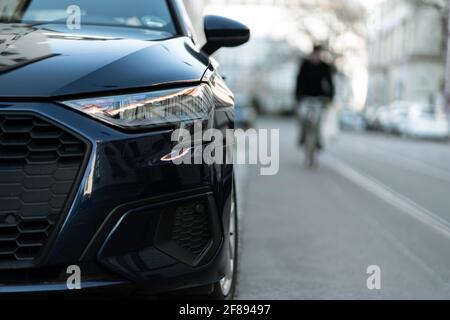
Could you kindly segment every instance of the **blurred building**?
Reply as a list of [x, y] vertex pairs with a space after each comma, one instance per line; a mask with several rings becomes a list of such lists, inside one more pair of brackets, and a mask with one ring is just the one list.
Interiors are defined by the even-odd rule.
[[[339, 71], [336, 77], [337, 94], [336, 101], [338, 105], [363, 105], [367, 90], [364, 76], [361, 82], [361, 74], [366, 72], [365, 45], [365, 37], [354, 34], [353, 30], [355, 25], [359, 28], [358, 21], [363, 18], [360, 7], [357, 11], [350, 0], [209, 0], [208, 12], [228, 16], [243, 22], [249, 26], [252, 32], [252, 37], [249, 43], [241, 47], [228, 50], [222, 49], [218, 55], [222, 70], [226, 76], [229, 85], [243, 103], [251, 102], [263, 112], [275, 114], [292, 112], [296, 105], [294, 97], [295, 82], [301, 59], [306, 56], [316, 42], [325, 43], [340, 60], [336, 64]], [[352, 14], [348, 14], [348, 8], [353, 8]], [[346, 26], [344, 32], [342, 26], [344, 22]], [[358, 104], [354, 102], [363, 101]]]
[[211, 0], [183, 0], [189, 15], [193, 23], [194, 28], [195, 28], [199, 43], [202, 45], [205, 41], [203, 29], [203, 19], [205, 8], [209, 4]]
[[201, 17], [205, 8], [205, 7], [209, 1], [210, 0], [183, 0], [184, 4], [185, 4], [186, 8], [193, 19], [197, 20], [201, 19]]
[[240, 48], [222, 49], [219, 53], [218, 57], [221, 68], [225, 75], [227, 83], [236, 94], [238, 103], [245, 104], [254, 104], [262, 113], [278, 113], [289, 112], [292, 108], [294, 103], [293, 96], [296, 74], [298, 68], [300, 52], [297, 48], [282, 40], [273, 39], [266, 37], [253, 37], [251, 41]]
[[[448, 20], [447, 39], [447, 61], [445, 87], [445, 91], [446, 103], [447, 113], [450, 114], [450, 19], [446, 19]], [[450, 5], [448, 9], [449, 11], [450, 9]]]
[[431, 104], [444, 104], [445, 62], [447, 19], [447, 1], [433, 0], [385, 0], [380, 3], [371, 14], [368, 29], [369, 73], [368, 105], [387, 105], [396, 100], [418, 101]]

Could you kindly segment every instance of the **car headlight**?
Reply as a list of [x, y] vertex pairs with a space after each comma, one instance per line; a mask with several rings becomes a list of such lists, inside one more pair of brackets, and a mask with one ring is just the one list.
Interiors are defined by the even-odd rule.
[[66, 101], [61, 103], [89, 115], [99, 120], [118, 127], [126, 129], [138, 129], [190, 121], [206, 119], [213, 109], [214, 105], [213, 94], [208, 84], [202, 84], [198, 86], [179, 89], [172, 89], [150, 92], [85, 99]]

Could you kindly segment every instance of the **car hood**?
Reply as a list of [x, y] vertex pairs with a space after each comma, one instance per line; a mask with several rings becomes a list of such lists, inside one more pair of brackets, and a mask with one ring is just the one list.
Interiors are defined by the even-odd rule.
[[145, 88], [157, 85], [200, 81], [208, 65], [208, 59], [195, 48], [190, 39], [183, 37], [173, 38], [164, 40], [165, 34], [140, 29], [98, 26], [83, 26], [81, 30], [68, 31], [64, 25], [51, 25], [29, 26], [21, 24], [0, 24], [0, 97], [18, 98], [25, 97], [55, 97], [68, 95], [89, 94], [125, 89]]

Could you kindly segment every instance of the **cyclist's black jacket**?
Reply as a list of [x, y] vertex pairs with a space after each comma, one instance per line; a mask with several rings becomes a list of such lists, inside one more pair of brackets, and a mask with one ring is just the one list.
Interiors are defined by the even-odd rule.
[[308, 60], [305, 60], [301, 65], [298, 74], [295, 96], [298, 101], [305, 97], [327, 97], [331, 99], [334, 99], [335, 90], [333, 80], [333, 67], [324, 62], [317, 64], [315, 64]]

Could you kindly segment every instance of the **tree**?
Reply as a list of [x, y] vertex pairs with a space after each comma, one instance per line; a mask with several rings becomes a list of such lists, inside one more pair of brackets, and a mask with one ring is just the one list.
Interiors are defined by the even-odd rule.
[[[342, 70], [350, 68], [349, 64], [354, 60], [356, 56], [360, 57], [365, 52], [366, 38], [366, 10], [361, 4], [354, 1], [344, 0], [317, 0], [313, 1], [303, 0], [299, 0], [296, 6], [292, 8], [298, 24], [297, 36], [306, 36], [311, 40], [311, 44], [316, 43], [322, 43], [327, 47], [330, 53], [330, 58], [337, 67]], [[319, 33], [317, 28], [321, 28]]]

